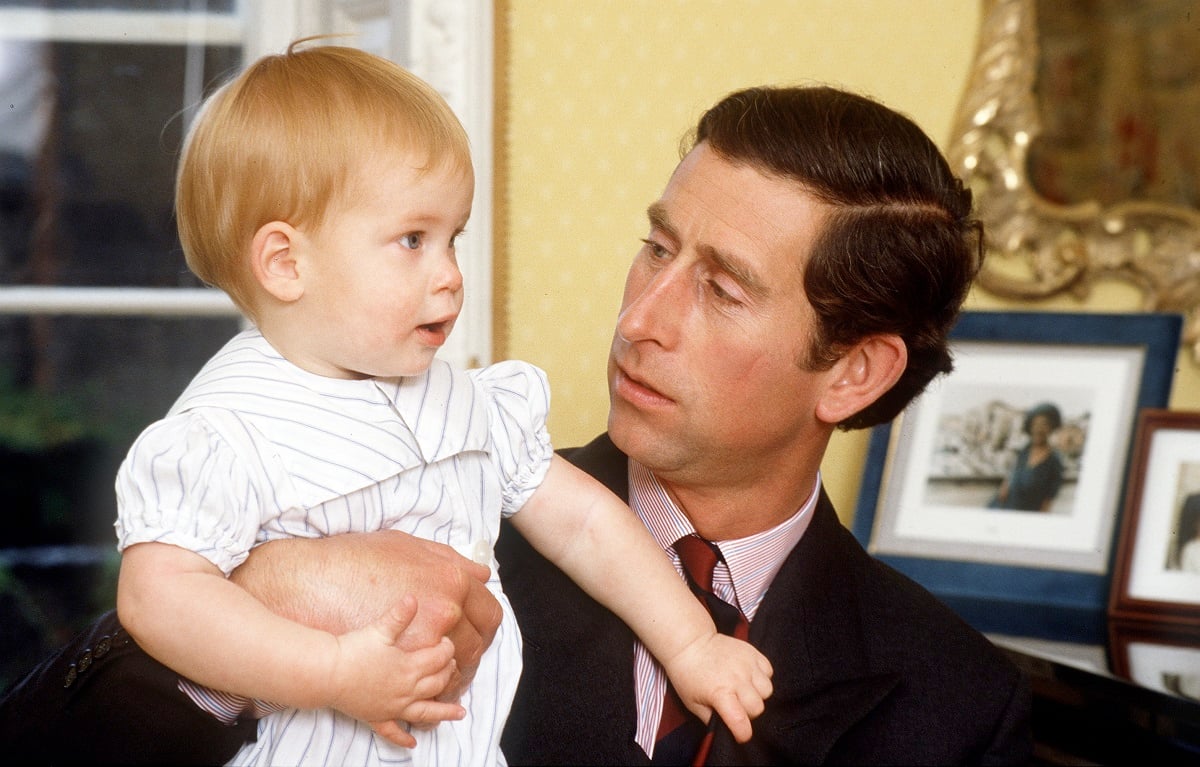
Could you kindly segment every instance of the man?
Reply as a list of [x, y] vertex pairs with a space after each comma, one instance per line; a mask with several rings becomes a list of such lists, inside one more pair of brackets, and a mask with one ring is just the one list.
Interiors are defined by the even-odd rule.
[[[774, 690], [748, 744], [738, 744], [718, 725], [709, 747], [709, 763], [1024, 763], [1029, 756], [1028, 691], [1018, 672], [987, 642], [920, 587], [869, 557], [841, 525], [820, 486], [819, 466], [833, 428], [865, 428], [891, 419], [937, 374], [951, 369], [945, 339], [980, 263], [980, 227], [970, 216], [970, 199], [933, 144], [911, 121], [867, 99], [825, 87], [745, 90], [726, 97], [701, 119], [692, 145], [649, 213], [650, 229], [629, 273], [609, 363], [611, 406], [608, 433], [568, 456], [628, 500], [672, 559], [679, 562], [676, 541], [693, 532], [718, 546], [711, 590], [748, 620], [748, 637], [774, 664]], [[525, 670], [505, 735], [505, 754], [514, 763], [632, 764], [663, 756], [656, 730], [672, 709], [663, 675], [629, 630], [506, 529], [497, 548], [500, 571], [525, 639]], [[392, 597], [413, 568], [403, 561], [412, 540], [384, 532], [339, 540], [280, 542], [263, 546], [238, 575], [240, 582], [283, 613], [302, 617], [298, 604], [277, 601], [320, 562], [321, 581], [333, 578], [353, 587], [355, 605]], [[473, 593], [465, 569], [442, 562], [457, 590]], [[339, 601], [321, 587], [299, 601], [320, 604]], [[487, 639], [486, 619], [467, 632], [477, 644]], [[445, 594], [440, 583], [428, 583], [426, 599]]]
[[[649, 212], [650, 231], [629, 272], [609, 362], [610, 431], [569, 457], [628, 500], [664, 547], [692, 530], [718, 543], [728, 562], [726, 595], [750, 618], [749, 639], [773, 662], [775, 691], [745, 746], [718, 732], [710, 763], [1022, 763], [1029, 755], [1027, 692], [1017, 674], [991, 646], [919, 587], [868, 556], [840, 524], [819, 483], [819, 465], [833, 427], [862, 428], [892, 419], [937, 373], [950, 369], [945, 339], [979, 264], [979, 229], [970, 218], [970, 199], [927, 137], [910, 121], [873, 102], [832, 89], [753, 89], [728, 96], [701, 119], [692, 147]], [[633, 635], [553, 570], [509, 529], [500, 537], [501, 572], [525, 637], [525, 672], [506, 733], [505, 752], [513, 763], [635, 763], [652, 750], [662, 697], [661, 673], [633, 648]]]

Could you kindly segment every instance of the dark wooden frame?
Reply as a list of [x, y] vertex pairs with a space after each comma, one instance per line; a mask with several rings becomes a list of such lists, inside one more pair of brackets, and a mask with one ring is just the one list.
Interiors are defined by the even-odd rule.
[[[1114, 567], [1108, 612], [1117, 619], [1183, 623], [1200, 627], [1200, 597], [1193, 603], [1133, 596], [1130, 592], [1136, 561], [1138, 538], [1147, 534], [1146, 529], [1151, 522], [1162, 523], [1161, 514], [1168, 514], [1170, 510], [1146, 509], [1147, 481], [1156, 438], [1164, 431], [1194, 431], [1197, 443], [1200, 447], [1200, 412], [1173, 411], [1162, 409], [1146, 409], [1140, 412], [1127, 482], [1127, 489]], [[1200, 589], [1200, 574], [1196, 574], [1197, 584]], [[1157, 519], [1148, 518], [1157, 513]]]

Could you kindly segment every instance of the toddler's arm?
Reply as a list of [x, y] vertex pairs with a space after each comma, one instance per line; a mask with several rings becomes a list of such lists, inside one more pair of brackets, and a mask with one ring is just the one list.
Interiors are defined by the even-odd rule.
[[[417, 610], [416, 600], [408, 596], [384, 619], [366, 628], [337, 635], [307, 627], [275, 615], [242, 589], [226, 579], [215, 565], [192, 551], [162, 543], [139, 543], [124, 550], [118, 586], [117, 605], [121, 622], [139, 644], [162, 663], [194, 681], [216, 689], [300, 708], [333, 707], [364, 721], [432, 722], [463, 717], [461, 705], [432, 701], [446, 687], [452, 668], [453, 644], [447, 639], [408, 652], [395, 646]], [[400, 727], [380, 726], [380, 733], [404, 746], [416, 743]]]
[[750, 740], [750, 719], [762, 713], [764, 699], [771, 694], [771, 663], [749, 644], [718, 633], [707, 611], [694, 596], [635, 514], [604, 486], [556, 455], [543, 483], [512, 520], [524, 537], [592, 596], [630, 625], [662, 664], [685, 705], [704, 721], [716, 710], [739, 742]]

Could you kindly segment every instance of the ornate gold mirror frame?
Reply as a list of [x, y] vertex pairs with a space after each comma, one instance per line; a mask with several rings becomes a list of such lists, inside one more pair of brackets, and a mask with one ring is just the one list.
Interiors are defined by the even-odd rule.
[[975, 192], [979, 213], [987, 229], [989, 256], [977, 281], [980, 287], [997, 296], [1021, 300], [1036, 300], [1062, 294], [1087, 297], [1098, 279], [1114, 279], [1134, 284], [1141, 291], [1143, 311], [1180, 312], [1185, 317], [1184, 340], [1200, 359], [1200, 211], [1181, 205], [1127, 199], [1106, 205], [1093, 201], [1062, 205], [1046, 200], [1030, 183], [1028, 163], [1030, 144], [1043, 128], [1035, 89], [1039, 58], [1035, 0], [983, 0], [982, 22], [972, 71], [958, 111], [948, 154], [955, 169]]

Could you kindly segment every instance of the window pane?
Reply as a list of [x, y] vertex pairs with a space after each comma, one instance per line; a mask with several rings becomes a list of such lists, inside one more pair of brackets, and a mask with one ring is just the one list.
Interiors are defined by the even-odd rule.
[[[0, 317], [0, 446], [33, 447], [78, 439], [101, 442], [123, 455], [135, 437], [146, 425], [162, 417], [200, 367], [222, 345], [239, 330], [240, 321], [237, 317], [171, 318], [83, 316], [50, 317], [17, 315]], [[26, 416], [5, 422], [4, 416], [15, 414]], [[109, 501], [111, 482], [100, 500]], [[107, 544], [112, 531], [97, 539]]]
[[0, 496], [5, 502], [5, 524], [0, 530], [0, 690], [12, 682], [101, 611], [113, 607], [117, 558], [113, 525], [116, 515], [114, 481], [116, 470], [135, 437], [146, 425], [162, 417], [201, 365], [241, 326], [237, 318], [185, 318], [33, 317], [0, 317]]
[[227, 46], [206, 47], [191, 65], [185, 46], [13, 41], [0, 41], [0, 103], [13, 106], [0, 117], [0, 284], [90, 286], [194, 287], [199, 285], [187, 270], [176, 236], [172, 214], [174, 169], [183, 129], [181, 114], [194, 104], [185, 103], [185, 82], [215, 83], [239, 66], [240, 48]]

